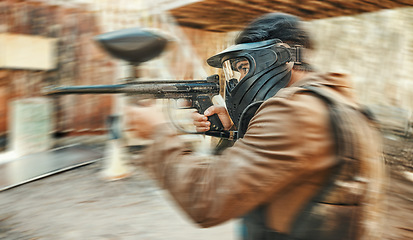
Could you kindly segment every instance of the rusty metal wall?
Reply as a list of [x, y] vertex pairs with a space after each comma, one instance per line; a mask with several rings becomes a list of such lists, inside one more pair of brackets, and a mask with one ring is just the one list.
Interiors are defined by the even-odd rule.
[[[18, 99], [41, 96], [41, 89], [46, 85], [97, 84], [109, 84], [115, 81], [113, 77], [114, 65], [111, 59], [98, 48], [91, 38], [100, 33], [96, 18], [84, 5], [54, 5], [54, 1], [27, 1], [9, 0], [0, 2], [0, 32], [49, 37], [58, 39], [57, 50], [57, 68], [50, 71], [0, 69], [0, 135], [5, 135], [8, 130], [8, 102]], [[66, 96], [54, 98], [56, 127], [56, 132], [65, 133], [101, 133], [104, 128], [104, 118], [111, 112], [112, 96], [85, 96]], [[27, 53], [27, 57], [36, 57]]]

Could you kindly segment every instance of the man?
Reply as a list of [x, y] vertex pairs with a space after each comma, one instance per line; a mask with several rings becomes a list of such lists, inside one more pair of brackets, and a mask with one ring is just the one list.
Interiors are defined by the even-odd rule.
[[318, 239], [377, 239], [375, 225], [378, 221], [382, 166], [378, 133], [372, 126], [372, 122], [355, 101], [346, 76], [341, 74], [316, 74], [301, 55], [313, 47], [298, 18], [285, 14], [274, 13], [265, 15], [254, 21], [241, 32], [235, 45], [208, 59], [208, 64], [214, 67], [222, 67], [227, 80], [226, 93], [226, 107], [211, 106], [204, 114], [194, 114], [194, 123], [199, 131], [208, 131], [210, 124], [206, 117], [217, 113], [226, 130], [238, 130], [238, 141], [218, 155], [202, 156], [193, 154], [178, 137], [176, 130], [169, 126], [161, 113], [149, 107], [129, 108], [129, 123], [140, 128], [135, 132], [139, 136], [153, 139], [154, 143], [146, 149], [147, 168], [154, 174], [187, 214], [202, 227], [210, 227], [234, 218], [243, 218], [243, 239]]

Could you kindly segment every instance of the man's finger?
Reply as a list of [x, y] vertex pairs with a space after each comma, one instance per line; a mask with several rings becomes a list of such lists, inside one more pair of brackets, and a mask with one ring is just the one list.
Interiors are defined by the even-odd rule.
[[210, 116], [216, 113], [216, 109], [218, 109], [214, 106], [211, 106], [205, 110], [204, 113], [205, 116]]
[[196, 131], [199, 132], [204, 132], [209, 130], [209, 127], [196, 127]]
[[205, 116], [210, 116], [214, 114], [219, 114], [217, 115], [223, 114], [227, 114], [227, 111], [225, 107], [221, 106], [210, 106], [204, 113]]
[[195, 111], [192, 115], [192, 119], [195, 121], [206, 121], [208, 120], [206, 116], [203, 115], [196, 112]]
[[197, 127], [209, 127], [211, 123], [208, 121], [199, 121], [192, 123]]

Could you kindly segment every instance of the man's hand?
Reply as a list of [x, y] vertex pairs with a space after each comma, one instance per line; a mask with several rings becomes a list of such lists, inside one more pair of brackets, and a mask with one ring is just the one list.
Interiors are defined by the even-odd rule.
[[207, 117], [213, 115], [213, 114], [217, 114], [220, 120], [223, 125], [225, 130], [229, 130], [232, 127], [233, 123], [228, 113], [226, 108], [222, 106], [212, 106], [205, 110], [204, 115], [197, 113], [199, 112], [194, 112], [193, 115], [192, 113], [193, 123], [196, 127], [196, 131], [199, 132], [204, 132], [209, 130], [210, 128], [211, 123], [209, 122]]
[[166, 123], [166, 119], [161, 111], [157, 107], [153, 106], [127, 106], [125, 110], [125, 123], [127, 127], [132, 133], [135, 137], [139, 137], [147, 139], [151, 139], [153, 134], [156, 127], [162, 124]]

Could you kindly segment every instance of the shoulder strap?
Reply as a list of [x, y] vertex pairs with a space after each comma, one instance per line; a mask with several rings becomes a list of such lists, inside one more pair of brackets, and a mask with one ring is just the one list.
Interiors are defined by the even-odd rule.
[[343, 176], [342, 172], [347, 168], [352, 167], [354, 170], [353, 174], [357, 174], [358, 168], [354, 166], [354, 161], [357, 161], [359, 154], [358, 150], [354, 147], [357, 142], [357, 137], [352, 130], [352, 126], [353, 122], [346, 113], [346, 111], [354, 111], [356, 110], [337, 101], [335, 99], [328, 91], [319, 86], [309, 85], [311, 86], [302, 86], [303, 89], [297, 92], [309, 92], [325, 102], [328, 108], [329, 115], [335, 146], [337, 164], [333, 169], [325, 185], [314, 196], [302, 209], [296, 218], [293, 223], [291, 235], [296, 237], [300, 237], [308, 231], [308, 220], [313, 208], [315, 207], [317, 203], [323, 202], [328, 198], [331, 191], [334, 191], [336, 181], [343, 178], [347, 179], [353, 176]]
[[[338, 163], [342, 162], [344, 157], [355, 159], [355, 155], [352, 142], [354, 140], [352, 134], [344, 133], [349, 129], [344, 129], [352, 126], [347, 118], [342, 113], [342, 108], [346, 107], [336, 101], [333, 96], [325, 90], [319, 86], [309, 85], [307, 86], [303, 86], [303, 90], [298, 92], [309, 92], [313, 94], [325, 102], [328, 108], [330, 120], [331, 128], [332, 128], [336, 154]], [[348, 156], [342, 156], [346, 154]]]

